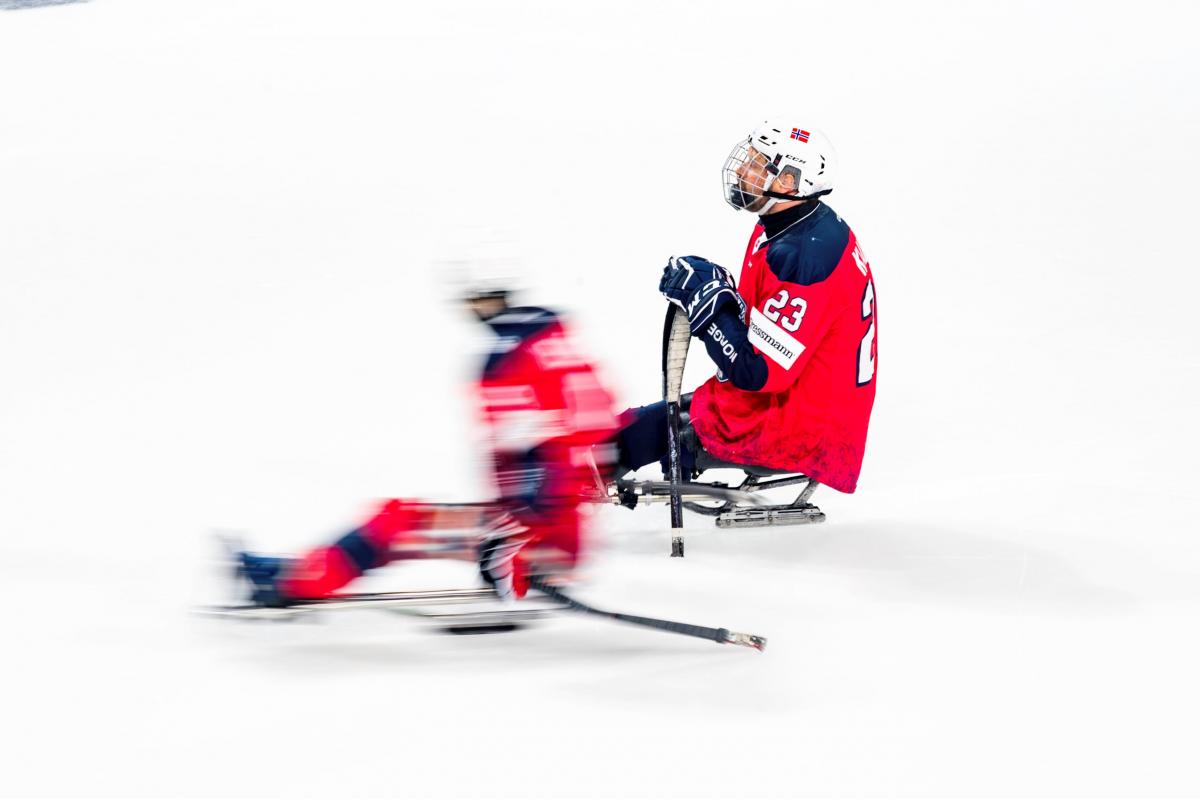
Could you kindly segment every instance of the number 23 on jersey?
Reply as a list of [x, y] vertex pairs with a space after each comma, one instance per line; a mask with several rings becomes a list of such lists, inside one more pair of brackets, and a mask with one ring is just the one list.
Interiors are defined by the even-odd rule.
[[859, 346], [858, 351], [857, 385], [862, 386], [867, 385], [874, 378], [877, 347], [874, 308], [875, 297], [873, 281], [869, 277], [864, 290], [861, 309], [863, 321], [869, 323]]

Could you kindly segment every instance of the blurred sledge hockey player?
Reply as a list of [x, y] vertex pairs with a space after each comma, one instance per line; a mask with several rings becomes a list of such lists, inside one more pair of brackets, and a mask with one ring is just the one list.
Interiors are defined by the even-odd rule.
[[[737, 285], [730, 271], [697, 255], [669, 259], [658, 289], [687, 314], [692, 335], [701, 340], [718, 371], [695, 391], [689, 405], [690, 428], [682, 435], [684, 472], [693, 472], [696, 445], [723, 461], [801, 473], [842, 492], [856, 490], [875, 393], [877, 338], [875, 293], [871, 270], [853, 231], [821, 198], [833, 190], [836, 166], [830, 141], [814, 128], [767, 120], [733, 148], [722, 169], [726, 203], [759, 216], [748, 243]], [[619, 442], [620, 466], [627, 471], [666, 458], [666, 408], [664, 402], [625, 412]]]
[[328, 545], [319, 547], [294, 560], [239, 552], [239, 571], [251, 584], [253, 602], [270, 607], [329, 596], [367, 571], [390, 562], [392, 548], [419, 541], [423, 529], [480, 529], [477, 561], [481, 576], [503, 600], [524, 597], [531, 573], [553, 580], [569, 575], [579, 558], [586, 519], [580, 507], [588, 493], [595, 494], [597, 469], [612, 470], [612, 457], [603, 462], [617, 425], [610, 394], [600, 383], [590, 363], [579, 355], [562, 319], [549, 309], [511, 306], [505, 281], [477, 276], [461, 292], [468, 308], [495, 336], [476, 388], [488, 437], [498, 500], [474, 506], [450, 505], [395, 499], [386, 501], [374, 516]]

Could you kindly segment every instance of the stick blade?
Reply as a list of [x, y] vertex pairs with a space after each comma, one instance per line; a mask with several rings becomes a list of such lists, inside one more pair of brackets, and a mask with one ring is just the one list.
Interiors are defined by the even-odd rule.
[[727, 632], [724, 642], [753, 648], [761, 652], [765, 650], [767, 639], [761, 636], [744, 633], [734, 632]]

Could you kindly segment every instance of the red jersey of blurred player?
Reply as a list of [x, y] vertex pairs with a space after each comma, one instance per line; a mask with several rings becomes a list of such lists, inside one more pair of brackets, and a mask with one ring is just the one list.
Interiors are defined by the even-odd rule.
[[853, 492], [857, 484], [875, 392], [877, 326], [874, 287], [870, 268], [851, 230], [828, 206], [817, 202], [806, 214], [770, 238], [761, 219], [749, 239], [737, 290], [745, 301], [749, 340], [767, 360], [768, 376], [760, 391], [747, 391], [714, 377], [700, 387], [691, 401], [691, 419], [706, 449], [720, 459], [803, 473], [839, 491]]
[[[538, 547], [556, 551], [573, 563], [578, 554], [581, 501], [596, 489], [597, 459], [607, 460], [608, 442], [618, 427], [611, 396], [600, 383], [591, 364], [580, 355], [560, 318], [540, 308], [514, 308], [488, 321], [500, 342], [485, 366], [479, 386], [483, 416], [489, 432], [494, 469], [501, 504], [514, 508], [519, 521], [539, 528]], [[521, 516], [531, 514], [536, 522], [524, 522]]]
[[[580, 554], [584, 496], [594, 484], [593, 446], [610, 439], [617, 425], [610, 394], [601, 386], [591, 365], [578, 354], [563, 323], [555, 314], [542, 308], [506, 308], [501, 312], [484, 320], [497, 336], [477, 387], [483, 420], [486, 425], [499, 501], [474, 513], [416, 501], [390, 500], [372, 518], [334, 543], [311, 551], [282, 575], [278, 586], [285, 597], [298, 599], [326, 597], [369, 569], [387, 563], [390, 549], [432, 528], [498, 525], [528, 532], [513, 562], [513, 586], [516, 596], [524, 596], [528, 567], [561, 572], [574, 566]], [[606, 447], [595, 448], [601, 456]]]

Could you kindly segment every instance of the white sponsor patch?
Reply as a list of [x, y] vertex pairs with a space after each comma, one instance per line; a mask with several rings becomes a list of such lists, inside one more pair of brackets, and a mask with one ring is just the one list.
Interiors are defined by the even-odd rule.
[[533, 387], [528, 385], [492, 385], [482, 387], [481, 391], [483, 403], [487, 409], [492, 411], [501, 410], [524, 409], [536, 410], [539, 406]]
[[755, 308], [751, 308], [748, 338], [756, 349], [785, 369], [790, 369], [805, 349], [805, 346]]
[[560, 437], [568, 433], [565, 423], [563, 410], [520, 410], [497, 413], [492, 420], [492, 446], [499, 452], [519, 452], [526, 451], [550, 439]]

